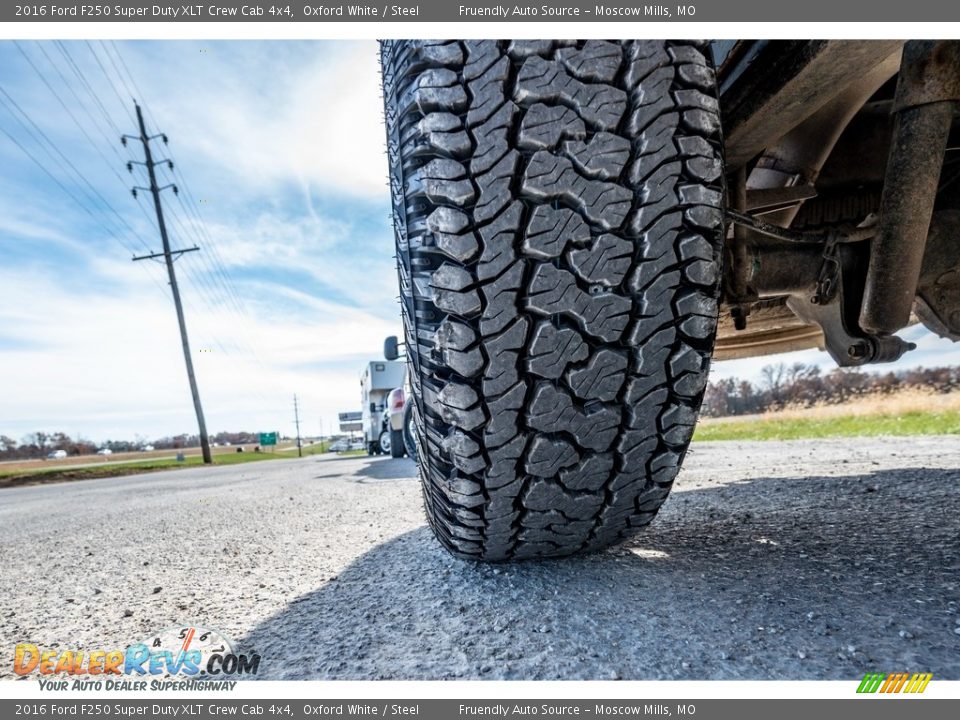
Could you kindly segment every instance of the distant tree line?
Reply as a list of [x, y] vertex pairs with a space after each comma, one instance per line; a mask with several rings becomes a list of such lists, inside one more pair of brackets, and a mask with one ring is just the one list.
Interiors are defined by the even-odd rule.
[[923, 387], [938, 393], [948, 393], [960, 387], [960, 367], [921, 368], [885, 373], [868, 373], [855, 368], [837, 368], [823, 374], [818, 366], [801, 363], [788, 364], [767, 365], [761, 370], [760, 381], [756, 384], [737, 378], [729, 378], [708, 383], [701, 414], [711, 417], [734, 416], [777, 410], [787, 407], [808, 407], [817, 405], [842, 403], [853, 398], [876, 394], [889, 394], [906, 388]]
[[[49, 433], [38, 431], [25, 436], [19, 442], [5, 435], [0, 435], [0, 460], [15, 460], [44, 458], [52, 451], [63, 450], [69, 456], [92, 455], [102, 448], [107, 448], [114, 452], [135, 452], [151, 446], [156, 450], [199, 447], [199, 435], [183, 434], [149, 441], [139, 437], [133, 440], [108, 440], [104, 443], [96, 444], [89, 440], [79, 438], [75, 439], [62, 432]], [[210, 438], [213, 443], [234, 445], [259, 443], [259, 434], [248, 432], [220, 432]]]

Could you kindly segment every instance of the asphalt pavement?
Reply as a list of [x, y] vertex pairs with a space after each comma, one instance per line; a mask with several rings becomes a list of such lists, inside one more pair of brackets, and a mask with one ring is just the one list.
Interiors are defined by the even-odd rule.
[[12, 677], [12, 649], [17, 642], [81, 650], [122, 648], [166, 627], [190, 623], [221, 629], [243, 649], [262, 654], [259, 678], [278, 679], [665, 679], [858, 679], [866, 672], [933, 672], [936, 679], [960, 678], [960, 437], [694, 444], [668, 503], [648, 531], [626, 545], [590, 557], [494, 566], [457, 561], [440, 549], [425, 526], [414, 465], [408, 460], [324, 456], [0, 490], [0, 618], [0, 677]]

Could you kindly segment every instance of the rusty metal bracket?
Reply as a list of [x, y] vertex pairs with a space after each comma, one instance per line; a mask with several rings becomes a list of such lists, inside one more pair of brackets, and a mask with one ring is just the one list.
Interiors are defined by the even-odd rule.
[[817, 279], [815, 292], [810, 302], [820, 305], [830, 302], [836, 295], [840, 279], [841, 267], [837, 250], [839, 245], [835, 238], [827, 241], [822, 254], [823, 260]]
[[797, 231], [771, 224], [763, 221], [753, 216], [728, 208], [725, 212], [726, 216], [731, 223], [748, 228], [763, 235], [788, 242], [808, 244], [843, 243], [857, 242], [870, 239], [877, 233], [877, 227], [869, 218], [856, 227], [836, 228], [831, 228], [825, 231]]

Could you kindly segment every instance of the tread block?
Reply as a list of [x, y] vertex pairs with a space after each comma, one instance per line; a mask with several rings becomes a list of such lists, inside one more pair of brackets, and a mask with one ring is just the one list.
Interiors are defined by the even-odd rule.
[[437, 112], [425, 116], [418, 124], [417, 128], [419, 136], [428, 147], [443, 154], [447, 154], [456, 157], [463, 157], [468, 154], [471, 148], [470, 140], [457, 117], [450, 113], [443, 113]]
[[472, 99], [466, 118], [467, 126], [471, 127], [481, 124], [490, 118], [506, 100], [506, 84], [510, 71], [510, 62], [508, 57], [502, 56], [476, 79], [469, 82], [468, 86]]
[[569, 264], [578, 277], [590, 283], [595, 283], [611, 288], [620, 285], [630, 268], [635, 248], [634, 243], [611, 234], [605, 233], [597, 238], [591, 247], [568, 251], [567, 257]]
[[521, 122], [518, 139], [518, 147], [529, 150], [554, 149], [562, 138], [580, 139], [586, 137], [586, 128], [582, 119], [572, 110], [564, 106], [548, 106], [541, 103], [535, 103], [525, 113]]
[[431, 287], [439, 289], [458, 291], [464, 291], [477, 283], [473, 277], [470, 272], [460, 265], [445, 262], [437, 270], [432, 273], [430, 283]]
[[671, 63], [672, 59], [667, 49], [662, 42], [651, 40], [638, 40], [628, 43], [625, 50], [626, 70], [624, 74], [624, 82], [627, 87], [637, 87], [655, 70]]
[[556, 209], [546, 205], [538, 205], [532, 212], [521, 247], [524, 254], [531, 257], [548, 260], [561, 255], [568, 244], [579, 245], [588, 242], [591, 238], [589, 228], [578, 213], [562, 208]]
[[603, 500], [602, 496], [594, 494], [584, 494], [574, 495], [564, 491], [557, 483], [541, 479], [537, 479], [531, 482], [523, 498], [524, 506], [530, 510], [537, 511], [556, 511], [567, 517], [581, 520], [591, 518], [599, 508]]
[[592, 295], [585, 293], [578, 288], [574, 277], [570, 272], [545, 264], [538, 264], [535, 268], [527, 299], [528, 308], [547, 315], [564, 314], [576, 319], [588, 333], [609, 342], [617, 340], [621, 337], [629, 319], [632, 303], [625, 297], [611, 293]]
[[567, 383], [578, 398], [609, 402], [615, 400], [620, 390], [624, 384], [628, 362], [625, 356], [613, 350], [604, 348], [594, 353], [585, 367], [577, 370], [572, 370], [567, 373]]
[[524, 267], [523, 261], [517, 261], [497, 279], [482, 287], [481, 291], [485, 300], [485, 305], [480, 322], [480, 331], [482, 335], [489, 336], [502, 330], [518, 316], [517, 298], [521, 289]]
[[508, 442], [494, 449], [490, 449], [492, 444], [489, 438], [485, 438], [484, 443], [487, 447], [490, 464], [484, 476], [484, 485], [489, 490], [499, 489], [521, 481], [517, 472], [518, 464], [526, 446], [528, 438], [525, 433], [521, 433]]
[[484, 430], [483, 443], [488, 448], [497, 448], [513, 441], [520, 434], [519, 423], [519, 416], [523, 409], [527, 391], [527, 387], [524, 381], [519, 381], [495, 400], [488, 401], [487, 406], [490, 418]]
[[597, 82], [610, 83], [614, 80], [623, 60], [623, 53], [619, 44], [597, 40], [588, 40], [581, 49], [569, 48], [562, 48], [557, 53], [557, 57], [572, 75], [582, 80]]
[[496, 337], [484, 343], [484, 348], [489, 361], [484, 372], [483, 387], [484, 395], [488, 397], [496, 397], [516, 383], [519, 378], [518, 366], [519, 362], [519, 355], [515, 350], [524, 346], [529, 322], [525, 317], [521, 317], [506, 330]]
[[411, 65], [415, 67], [419, 65], [441, 65], [446, 66], [459, 65], [463, 60], [463, 53], [458, 43], [448, 41], [430, 40], [411, 41], [411, 49], [415, 58]]
[[521, 222], [523, 210], [522, 202], [515, 201], [492, 222], [482, 227], [479, 232], [483, 242], [483, 251], [476, 271], [478, 279], [486, 280], [498, 275], [512, 263], [516, 258], [514, 250], [517, 235]]
[[574, 465], [579, 461], [579, 455], [571, 444], [561, 439], [540, 435], [536, 435], [531, 443], [525, 462], [526, 472], [533, 476], [550, 478], [555, 477], [561, 469]]
[[434, 289], [433, 294], [433, 301], [437, 308], [444, 312], [465, 318], [473, 317], [480, 313], [482, 305], [478, 291], [474, 289], [462, 292], [439, 289]]
[[670, 92], [675, 80], [675, 70], [671, 65], [653, 69], [631, 92], [631, 108], [626, 124], [627, 132], [632, 136], [643, 135], [651, 124], [660, 116], [667, 113], [678, 112], [677, 104]]
[[459, 234], [468, 228], [471, 222], [469, 217], [463, 212], [459, 210], [444, 206], [435, 209], [428, 217], [426, 221], [426, 226], [429, 231], [435, 233]]
[[449, 383], [437, 394], [438, 412], [441, 418], [449, 424], [467, 431], [475, 429], [485, 422], [485, 417], [476, 392], [470, 386], [457, 383]]
[[441, 352], [444, 363], [453, 370], [464, 377], [471, 377], [477, 375], [483, 367], [484, 359], [480, 350], [476, 343], [476, 334], [470, 327], [447, 317], [439, 326], [434, 338], [434, 347]]
[[523, 174], [521, 189], [527, 197], [542, 202], [561, 200], [580, 211], [586, 219], [606, 230], [612, 230], [620, 226], [630, 211], [633, 200], [633, 193], [623, 186], [598, 180], [592, 180], [580, 174], [568, 158], [556, 156], [546, 151], [537, 151], [530, 160]]
[[614, 180], [619, 177], [630, 156], [631, 144], [627, 139], [607, 132], [598, 132], [586, 143], [579, 140], [564, 142], [562, 150], [563, 154], [571, 160], [578, 171], [589, 177], [604, 180]]
[[487, 171], [509, 151], [508, 135], [513, 123], [513, 119], [518, 110], [517, 106], [511, 102], [506, 102], [485, 122], [472, 130], [476, 145], [470, 167], [473, 174], [478, 175]]
[[519, 72], [513, 98], [521, 105], [528, 105], [537, 102], [558, 102], [575, 110], [581, 118], [598, 129], [612, 131], [617, 127], [626, 110], [627, 100], [625, 92], [609, 85], [585, 83], [569, 75], [561, 63], [547, 60], [535, 55], [525, 60]]
[[461, 262], [466, 262], [474, 257], [479, 247], [474, 233], [470, 231], [463, 232], [470, 224], [469, 218], [462, 212], [453, 208], [443, 206], [436, 209], [428, 217], [425, 224], [428, 232], [432, 234], [434, 245], [438, 250], [448, 257]]
[[417, 79], [412, 90], [412, 101], [423, 115], [436, 111], [460, 112], [466, 109], [468, 100], [466, 92], [459, 83], [456, 73], [447, 69], [430, 69], [422, 73]]
[[437, 204], [448, 203], [459, 207], [463, 207], [474, 200], [476, 196], [472, 183], [466, 177], [466, 171], [460, 163], [450, 159], [440, 159], [431, 161], [409, 175], [407, 182], [408, 192], [412, 195], [422, 194], [431, 202]]
[[449, 455], [454, 466], [469, 475], [480, 471], [486, 466], [486, 461], [481, 452], [479, 444], [469, 436], [459, 431], [456, 431], [442, 440], [441, 446]]
[[511, 185], [519, 159], [519, 155], [515, 150], [511, 150], [488, 172], [475, 180], [480, 191], [480, 197], [474, 209], [474, 219], [479, 223], [490, 220], [503, 210], [512, 199]]
[[578, 333], [568, 328], [558, 328], [546, 321], [539, 321], [535, 327], [531, 344], [527, 357], [527, 368], [529, 372], [551, 380], [560, 378], [568, 365], [586, 359], [589, 354], [589, 348]]
[[620, 412], [612, 407], [603, 405], [599, 410], [589, 413], [576, 407], [568, 394], [548, 383], [542, 382], [536, 386], [527, 414], [527, 425], [534, 429], [546, 432], [565, 432], [572, 436], [580, 447], [602, 452], [608, 449], [618, 433], [621, 417]]
[[463, 70], [463, 78], [468, 81], [478, 78], [497, 60], [502, 56], [497, 42], [493, 40], [469, 40], [464, 42], [467, 56], [467, 60]]
[[602, 454], [592, 454], [585, 457], [573, 467], [559, 471], [559, 483], [568, 490], [577, 491], [597, 491], [603, 488], [610, 476], [614, 464], [613, 453], [604, 453]]

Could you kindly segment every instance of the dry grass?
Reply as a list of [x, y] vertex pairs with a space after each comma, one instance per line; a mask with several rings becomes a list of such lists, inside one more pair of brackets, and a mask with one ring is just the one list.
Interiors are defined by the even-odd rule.
[[877, 393], [853, 398], [841, 404], [822, 404], [811, 407], [792, 407], [760, 414], [719, 418], [701, 418], [695, 437], [701, 440], [755, 440], [861, 436], [955, 434], [960, 433], [960, 391], [946, 394], [923, 388], [908, 388], [888, 394]]
[[897, 416], [915, 413], [933, 413], [960, 412], [960, 391], [948, 393], [939, 393], [930, 388], [910, 387], [895, 392], [883, 394], [877, 393], [853, 398], [842, 403], [821, 403], [810, 407], [798, 406], [788, 406], [783, 409], [758, 414], [713, 418], [702, 417], [700, 422], [705, 424], [735, 421], [790, 420], [815, 420], [852, 417]]

